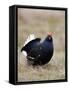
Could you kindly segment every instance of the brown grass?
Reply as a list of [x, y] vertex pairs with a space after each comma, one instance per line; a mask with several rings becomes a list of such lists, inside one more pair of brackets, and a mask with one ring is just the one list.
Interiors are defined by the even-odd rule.
[[[40, 11], [33, 9], [35, 10], [29, 9], [18, 9], [18, 81], [30, 81], [47, 80], [51, 80], [64, 79], [65, 77], [65, 47], [64, 49], [65, 45], [65, 34], [64, 36], [65, 32], [65, 13], [64, 11], [60, 11], [46, 10], [38, 10]], [[29, 35], [32, 33], [35, 34], [36, 37], [40, 37], [42, 39], [46, 38], [47, 34], [47, 32], [50, 32], [48, 31], [52, 32], [53, 36], [54, 50], [54, 54], [50, 62], [47, 64], [43, 66], [38, 66], [36, 67], [30, 66], [27, 64], [27, 60], [26, 59], [20, 51], [23, 46], [24, 43], [28, 36]]]

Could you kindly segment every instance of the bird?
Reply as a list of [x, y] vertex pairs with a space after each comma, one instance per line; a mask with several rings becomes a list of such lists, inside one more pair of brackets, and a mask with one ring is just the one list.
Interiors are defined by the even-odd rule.
[[[47, 37], [44, 40], [41, 40], [41, 38], [35, 38], [34, 34], [31, 34], [25, 42], [24, 46], [21, 48], [21, 52], [23, 52], [23, 54], [26, 56], [28, 62], [31, 62], [31, 63], [34, 67], [35, 65], [44, 65], [47, 64], [51, 59], [53, 55], [54, 52], [53, 38], [52, 38], [52, 33], [50, 32], [47, 33]], [[30, 38], [31, 38], [31, 39]], [[30, 39], [30, 40], [29, 39]]]

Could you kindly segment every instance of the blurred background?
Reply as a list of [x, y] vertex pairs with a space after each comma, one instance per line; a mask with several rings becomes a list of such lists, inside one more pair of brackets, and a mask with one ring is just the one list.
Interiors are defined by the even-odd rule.
[[[19, 8], [18, 11], [18, 81], [30, 81], [47, 80], [52, 80], [65, 79], [65, 11], [52, 10], [48, 10], [32, 9], [27, 9]], [[20, 51], [24, 44], [24, 43], [29, 35], [32, 34], [34, 34], [36, 38], [38, 37], [42, 39], [45, 39], [47, 35], [47, 32], [52, 32], [53, 41], [54, 45], [54, 53], [52, 58], [50, 62], [47, 64], [43, 66], [39, 66], [34, 68], [32, 66], [28, 66], [27, 63], [26, 57], [24, 57], [22, 53]]]

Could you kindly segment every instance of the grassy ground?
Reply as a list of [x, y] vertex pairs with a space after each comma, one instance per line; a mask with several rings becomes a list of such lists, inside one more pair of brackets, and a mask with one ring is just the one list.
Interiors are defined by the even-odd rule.
[[[65, 12], [63, 11], [57, 11], [49, 10], [45, 10], [41, 11], [43, 10], [37, 11], [39, 10], [25, 9], [18, 9], [18, 81], [30, 81], [34, 80], [32, 81], [41, 80], [51, 80], [64, 79], [65, 77], [65, 47], [64, 49], [65, 45], [65, 34], [64, 36], [65, 32]], [[47, 32], [52, 32], [54, 47], [54, 54], [50, 62], [47, 64], [43, 66], [39, 66], [35, 67], [30, 66], [27, 64], [27, 60], [26, 59], [20, 51], [23, 46], [24, 43], [28, 36], [29, 35], [33, 33], [36, 37], [38, 37], [42, 39], [46, 38], [47, 34]]]

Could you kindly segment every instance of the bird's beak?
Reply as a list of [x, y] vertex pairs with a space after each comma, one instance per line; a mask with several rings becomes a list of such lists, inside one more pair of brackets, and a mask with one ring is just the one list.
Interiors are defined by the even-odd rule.
[[51, 36], [49, 36], [49, 41], [51, 38]]

